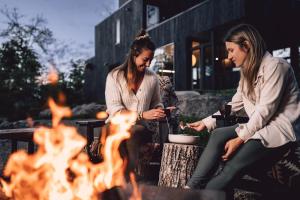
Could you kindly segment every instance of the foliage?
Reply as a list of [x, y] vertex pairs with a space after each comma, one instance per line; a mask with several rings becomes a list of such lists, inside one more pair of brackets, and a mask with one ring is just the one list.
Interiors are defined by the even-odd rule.
[[68, 103], [70, 106], [82, 104], [84, 101], [84, 94], [83, 90], [84, 82], [84, 62], [81, 60], [73, 61], [72, 59], [71, 63], [71, 67], [69, 76], [66, 82], [66, 85], [65, 92], [69, 100]]
[[[32, 111], [38, 112], [47, 107], [47, 100], [50, 95], [58, 101], [60, 92], [62, 92], [67, 96], [69, 101], [64, 103], [71, 105], [83, 103], [84, 64], [82, 60], [71, 61], [71, 69], [68, 77], [63, 73], [59, 72], [59, 81], [57, 86], [41, 84], [44, 80], [41, 76], [46, 70], [41, 63], [41, 49], [43, 53], [53, 56], [55, 55], [62, 56], [66, 47], [61, 48], [52, 53], [49, 46], [55, 42], [52, 31], [46, 27], [46, 20], [39, 16], [32, 19], [30, 23], [25, 23], [21, 22], [23, 15], [19, 14], [17, 9], [9, 10], [6, 8], [0, 11], [1, 14], [5, 17], [7, 25], [5, 29], [0, 30], [0, 36], [5, 41], [0, 48], [0, 78], [1, 82], [0, 89], [0, 97], [2, 101], [0, 105], [0, 116], [7, 117], [12, 120], [21, 119], [33, 114]], [[39, 76], [41, 83], [36, 81]]]
[[0, 78], [1, 82], [0, 87], [0, 92], [2, 104], [1, 103], [0, 114], [3, 115], [10, 115], [7, 117], [16, 118], [21, 118], [31, 111], [31, 106], [36, 107], [39, 101], [39, 97], [38, 93], [39, 89], [36, 81], [36, 77], [40, 75], [39, 70], [41, 67], [40, 63], [37, 61], [37, 57], [34, 51], [25, 45], [21, 44], [15, 40], [11, 40], [11, 41], [3, 43], [0, 50]]
[[[204, 131], [199, 132], [194, 130], [194, 129], [187, 128], [183, 130], [180, 129], [179, 134], [196, 135], [200, 137], [200, 146], [205, 146], [208, 141], [209, 137], [209, 133], [206, 130]], [[188, 116], [180, 115], [179, 117], [179, 121], [183, 122], [184, 124], [189, 123], [195, 122], [200, 120], [200, 118], [193, 116]]]
[[36, 80], [41, 74], [42, 66], [39, 61], [39, 56], [36, 50], [39, 49], [46, 53], [48, 45], [54, 42], [54, 39], [51, 31], [45, 26], [46, 20], [39, 16], [34, 18], [28, 23], [21, 22], [23, 15], [19, 14], [16, 8], [9, 10], [6, 7], [0, 10], [0, 14], [5, 18], [6, 27], [0, 31], [0, 36], [4, 42], [2, 44], [0, 50], [0, 73], [1, 83], [0, 88], [2, 103], [0, 106], [0, 114], [13, 120], [24, 118], [28, 115], [34, 114], [33, 111], [37, 113], [40, 108], [42, 93], [42, 89], [38, 84]]

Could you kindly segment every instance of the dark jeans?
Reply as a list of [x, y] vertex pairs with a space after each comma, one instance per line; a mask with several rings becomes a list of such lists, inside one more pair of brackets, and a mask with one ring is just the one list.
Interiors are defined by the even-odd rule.
[[143, 123], [138, 122], [137, 124], [132, 126], [131, 131], [131, 137], [120, 144], [120, 153], [123, 159], [127, 159], [128, 162], [126, 170], [126, 173], [130, 173], [128, 172], [133, 171], [137, 165], [139, 154], [140, 147], [148, 142], [151, 142], [153, 132], [149, 131], [145, 126]]
[[221, 190], [225, 190], [229, 188], [233, 181], [241, 176], [250, 169], [261, 170], [265, 169], [273, 164], [282, 157], [289, 147], [289, 144], [274, 148], [267, 148], [262, 144], [260, 140], [249, 140], [240, 147], [229, 160], [223, 163], [223, 168], [217, 175], [215, 173], [221, 162], [221, 157], [224, 153], [224, 147], [227, 141], [237, 137], [235, 130], [237, 125], [228, 127], [220, 128], [214, 130], [211, 135], [208, 143], [198, 162], [197, 166], [191, 178], [187, 184], [190, 188], [201, 188]]

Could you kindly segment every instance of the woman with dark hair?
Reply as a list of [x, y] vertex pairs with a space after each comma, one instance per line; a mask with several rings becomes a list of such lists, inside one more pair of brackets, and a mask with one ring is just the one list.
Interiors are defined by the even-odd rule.
[[128, 169], [133, 171], [137, 161], [139, 148], [141, 144], [151, 140], [152, 133], [149, 129], [147, 122], [147, 120], [156, 120], [165, 117], [165, 115], [161, 101], [159, 85], [159, 81], [157, 75], [148, 69], [154, 54], [155, 46], [146, 32], [142, 30], [135, 39], [131, 45], [126, 61], [120, 66], [114, 69], [108, 74], [106, 82], [105, 99], [106, 97], [107, 113], [109, 114], [108, 123], [112, 117], [118, 113], [125, 113], [129, 111], [136, 112], [138, 117], [136, 123], [132, 128], [131, 133], [131, 137], [126, 143], [129, 159]]
[[[271, 166], [276, 160], [280, 159], [289, 147], [290, 142], [298, 140], [300, 132], [300, 94], [293, 70], [289, 63], [283, 59], [273, 57], [266, 49], [265, 43], [262, 37], [252, 25], [242, 24], [231, 29], [225, 37], [225, 44], [228, 54], [228, 58], [234, 63], [236, 67], [240, 67], [241, 76], [237, 90], [230, 103], [233, 113], [244, 108], [250, 120], [246, 123], [216, 129], [216, 120], [210, 116], [200, 121], [189, 124], [189, 127], [199, 131], [206, 129], [212, 132], [208, 143], [198, 162], [197, 166], [194, 173], [184, 188], [202, 188], [224, 190], [229, 187], [234, 180], [242, 175], [248, 170], [258, 169], [262, 170], [262, 167]], [[217, 168], [220, 160], [224, 162], [223, 170], [218, 174], [214, 174]]]

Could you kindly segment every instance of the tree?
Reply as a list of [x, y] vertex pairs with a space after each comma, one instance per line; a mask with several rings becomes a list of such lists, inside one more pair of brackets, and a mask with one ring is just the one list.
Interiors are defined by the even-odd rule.
[[0, 78], [1, 82], [0, 89], [0, 97], [2, 101], [0, 105], [0, 115], [13, 119], [18, 119], [26, 117], [33, 109], [37, 109], [41, 103], [41, 93], [40, 88], [36, 81], [37, 77], [41, 75], [42, 66], [39, 61], [37, 51], [37, 49], [41, 49], [43, 52], [47, 52], [47, 46], [55, 41], [51, 31], [45, 26], [46, 20], [39, 16], [31, 19], [30, 23], [22, 23], [21, 20], [23, 16], [19, 14], [17, 9], [9, 10], [7, 8], [0, 10], [0, 14], [5, 15], [7, 27], [0, 31], [0, 36], [6, 41], [1, 45], [0, 52]]
[[67, 82], [67, 94], [69, 101], [70, 104], [74, 105], [78, 104], [82, 104], [84, 101], [83, 84], [84, 86], [84, 62], [83, 60], [79, 60], [75, 61], [72, 60], [71, 63], [71, 67], [69, 76]]
[[30, 112], [31, 108], [37, 106], [39, 98], [38, 91], [38, 87], [36, 81], [36, 77], [40, 75], [39, 69], [41, 68], [41, 64], [37, 61], [37, 57], [34, 51], [25, 45], [25, 46], [14, 40], [3, 43], [0, 49], [0, 78], [1, 82], [0, 87], [0, 97], [2, 102], [0, 110], [0, 114], [7, 117], [15, 119], [18, 118], [24, 118], [28, 112]]
[[4, 38], [8, 40], [13, 40], [22, 46], [26, 46], [29, 48], [33, 49], [36, 47], [40, 48], [43, 52], [47, 52], [47, 47], [55, 41], [53, 34], [51, 30], [45, 26], [47, 22], [44, 18], [40, 16], [35, 16], [37, 17], [31, 19], [29, 23], [22, 23], [21, 21], [24, 16], [18, 13], [18, 9], [14, 7], [11, 11], [6, 7], [0, 10], [0, 12], [7, 20], [6, 24], [8, 24], [6, 28], [0, 32], [0, 37]]

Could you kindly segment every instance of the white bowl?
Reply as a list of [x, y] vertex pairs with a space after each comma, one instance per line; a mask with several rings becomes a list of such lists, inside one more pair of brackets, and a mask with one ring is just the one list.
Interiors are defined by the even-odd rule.
[[182, 134], [169, 134], [168, 136], [169, 142], [175, 143], [186, 144], [195, 144], [199, 143], [200, 138], [201, 137], [197, 136]]

